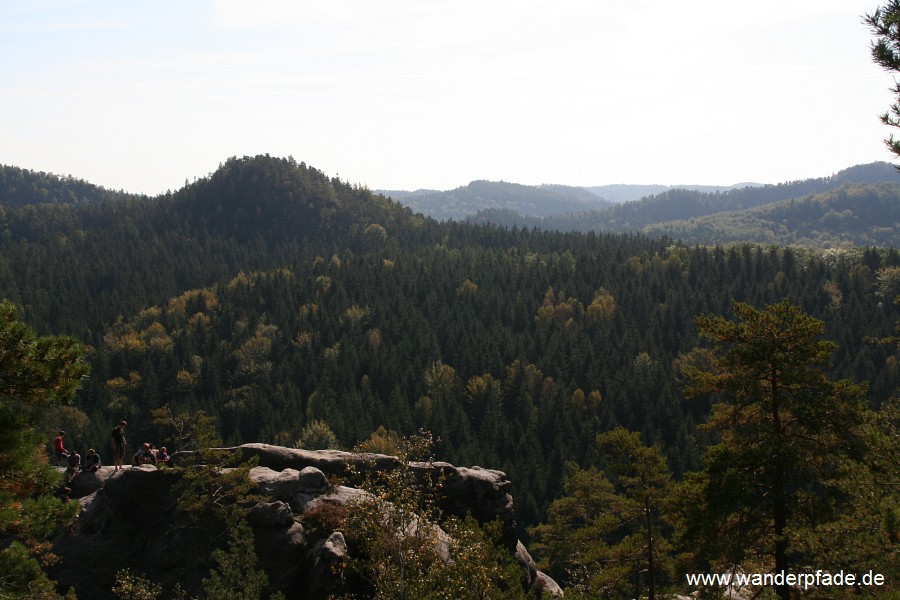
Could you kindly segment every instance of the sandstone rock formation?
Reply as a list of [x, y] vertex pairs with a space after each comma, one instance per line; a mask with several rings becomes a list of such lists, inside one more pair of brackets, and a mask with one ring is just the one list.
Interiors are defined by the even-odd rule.
[[[188, 592], [199, 589], [205, 573], [199, 568], [198, 553], [204, 541], [196, 530], [189, 527], [175, 528], [178, 508], [172, 490], [182, 471], [146, 465], [115, 471], [108, 466], [93, 474], [81, 473], [71, 482], [72, 497], [78, 499], [83, 509], [71, 532], [63, 536], [53, 549], [61, 559], [51, 574], [63, 586], [74, 586], [80, 597], [110, 598], [115, 571], [124, 567], [170, 586], [177, 582]], [[258, 564], [269, 576], [269, 590], [284, 592], [288, 598], [326, 598], [329, 594], [341, 592], [346, 581], [340, 566], [350, 551], [341, 531], [332, 531], [311, 540], [303, 525], [304, 515], [323, 505], [344, 506], [367, 493], [355, 487], [355, 479], [373, 469], [381, 471], [400, 468], [399, 458], [381, 455], [359, 455], [336, 451], [310, 451], [260, 444], [246, 444], [240, 447], [219, 449], [220, 453], [244, 460], [255, 457], [257, 464], [249, 473], [258, 493], [266, 499], [247, 510], [247, 520], [253, 531]], [[561, 589], [536, 567], [524, 546], [517, 538], [509, 480], [504, 473], [478, 467], [462, 468], [445, 463], [410, 463], [409, 470], [423, 477], [439, 473], [443, 481], [440, 508], [446, 515], [463, 516], [470, 514], [484, 524], [499, 519], [503, 529], [502, 543], [523, 567], [523, 582], [546, 597], [561, 596]]]

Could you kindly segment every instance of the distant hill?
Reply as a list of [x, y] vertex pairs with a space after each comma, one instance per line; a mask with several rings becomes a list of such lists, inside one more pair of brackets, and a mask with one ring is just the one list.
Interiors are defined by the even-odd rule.
[[[474, 222], [490, 222], [501, 225], [566, 231], [641, 232], [653, 235], [666, 235], [690, 243], [711, 244], [727, 242], [762, 242], [787, 245], [800, 244], [821, 247], [837, 245], [866, 245], [897, 246], [900, 241], [900, 231], [893, 232], [893, 224], [900, 221], [893, 208], [900, 205], [900, 171], [888, 163], [880, 162], [848, 168], [828, 177], [772, 185], [738, 188], [723, 192], [706, 192], [682, 189], [673, 189], [636, 201], [614, 205], [605, 209], [539, 218], [519, 214], [511, 210], [486, 209], [469, 219]], [[764, 215], [782, 215], [784, 208], [773, 206], [786, 201], [793, 201], [793, 228], [785, 229]], [[856, 202], [868, 202], [865, 209], [844, 204], [839, 208], [832, 205], [847, 186], [853, 189], [852, 193], [845, 190]], [[835, 218], [830, 210], [854, 212], [854, 208], [863, 211], [868, 217], [853, 222]], [[745, 212], [773, 205], [771, 210], [756, 210], [750, 214]], [[877, 186], [870, 190], [858, 187]]]
[[485, 209], [500, 209], [511, 210], [526, 216], [542, 217], [608, 207], [610, 203], [585, 189], [560, 185], [530, 186], [504, 182], [474, 181], [466, 186], [447, 191], [422, 190], [415, 192], [380, 191], [415, 211], [440, 220], [462, 220]]
[[897, 247], [900, 242], [900, 183], [881, 183], [872, 185], [846, 184], [837, 189], [805, 197], [781, 201], [746, 210], [721, 213], [687, 220], [671, 221], [643, 227], [642, 232], [656, 236], [665, 235], [689, 244], [719, 244], [745, 242], [785, 245], [798, 245], [821, 248], [859, 246]]
[[630, 184], [615, 184], [585, 187], [584, 189], [612, 203], [620, 203], [638, 200], [653, 195], [660, 194], [672, 189], [683, 189], [708, 193], [725, 192], [735, 189], [739, 189], [747, 187], [760, 187], [764, 184], [749, 183], [740, 183], [728, 186], [692, 185], [652, 185]]
[[[568, 230], [584, 231], [600, 227], [604, 230], [625, 231], [669, 220], [696, 217], [722, 211], [738, 210], [786, 199], [834, 189], [845, 183], [867, 183], [900, 182], [900, 172], [886, 161], [851, 167], [826, 177], [776, 184], [740, 183], [728, 186], [693, 185], [617, 184], [583, 187], [549, 185], [531, 186], [506, 182], [474, 181], [465, 186], [446, 191], [423, 189], [414, 191], [380, 190], [375, 192], [399, 202], [414, 211], [439, 220], [469, 220], [507, 225], [513, 224]], [[584, 223], [585, 213], [608, 211], [608, 216], [597, 219], [589, 217], [594, 224], [589, 227]]]

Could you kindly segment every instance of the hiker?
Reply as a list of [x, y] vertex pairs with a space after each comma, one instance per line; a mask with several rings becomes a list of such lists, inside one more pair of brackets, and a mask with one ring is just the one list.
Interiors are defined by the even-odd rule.
[[149, 443], [144, 443], [140, 449], [134, 455], [132, 463], [133, 466], [139, 466], [145, 464], [156, 464], [157, 460], [151, 450]]
[[65, 435], [65, 431], [60, 431], [54, 440], [54, 452], [57, 466], [59, 466], [60, 462], [62, 458], [68, 458], [69, 452], [65, 448], [63, 439]]
[[165, 465], [170, 465], [170, 457], [167, 451], [166, 447], [161, 447], [157, 455], [157, 459], [158, 463]]
[[126, 421], [122, 420], [113, 430], [111, 435], [114, 449], [114, 463], [116, 472], [123, 467], [123, 461], [127, 442], [124, 434], [124, 430], [127, 425]]
[[101, 467], [101, 459], [98, 453], [92, 448], [88, 450], [82, 470], [93, 473], [98, 471]]
[[71, 482], [79, 472], [81, 465], [81, 458], [77, 451], [73, 450], [69, 453], [67, 460], [68, 465], [65, 472], [67, 482]]

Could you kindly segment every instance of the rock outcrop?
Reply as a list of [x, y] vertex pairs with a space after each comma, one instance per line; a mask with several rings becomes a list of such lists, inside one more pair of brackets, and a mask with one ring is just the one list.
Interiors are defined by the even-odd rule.
[[[80, 597], [109, 598], [116, 570], [126, 567], [170, 587], [177, 583], [188, 592], [199, 589], [204, 575], [199, 557], [209, 542], [197, 528], [172, 526], [179, 521], [173, 487], [181, 476], [181, 470], [146, 465], [115, 471], [108, 466], [95, 473], [81, 473], [71, 482], [72, 496], [81, 503], [82, 511], [71, 531], [60, 538], [53, 549], [61, 559], [51, 573], [63, 587], [74, 586]], [[341, 530], [310, 535], [304, 528], [304, 516], [326, 505], [342, 507], [367, 494], [353, 485], [370, 470], [386, 471], [404, 466], [395, 456], [359, 455], [336, 451], [310, 451], [260, 444], [248, 444], [233, 448], [221, 448], [220, 453], [244, 460], [255, 458], [256, 464], [249, 474], [263, 500], [247, 510], [247, 521], [253, 531], [258, 564], [269, 576], [269, 590], [282, 592], [289, 598], [325, 598], [344, 589], [346, 578], [341, 566], [351, 551]], [[410, 471], [424, 478], [439, 476], [442, 483], [439, 507], [446, 515], [472, 516], [484, 524], [499, 519], [503, 530], [501, 541], [522, 566], [524, 583], [545, 597], [561, 596], [561, 590], [549, 577], [539, 572], [523, 544], [517, 539], [510, 485], [505, 473], [478, 467], [463, 468], [444, 463], [409, 463]]]

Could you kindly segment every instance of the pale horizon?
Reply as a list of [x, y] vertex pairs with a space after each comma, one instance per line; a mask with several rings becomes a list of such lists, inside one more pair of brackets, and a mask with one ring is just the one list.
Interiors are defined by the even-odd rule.
[[428, 2], [340, 0], [323, 3], [281, 0], [164, 1], [148, 5], [102, 1], [9, 1], [0, 6], [0, 107], [5, 117], [0, 132], [0, 164], [76, 177], [108, 188], [154, 196], [215, 171], [229, 157], [262, 154], [290, 157], [350, 182], [381, 190], [455, 189], [476, 180], [589, 187], [608, 185], [699, 185], [772, 184], [823, 177], [859, 164], [894, 160], [882, 140], [892, 132], [877, 119], [891, 105], [893, 77], [875, 65], [868, 54], [871, 36], [861, 18], [879, 4], [854, 0], [763, 1], [737, 6], [702, 0], [673, 4], [661, 0], [533, 1], [432, 0]]

